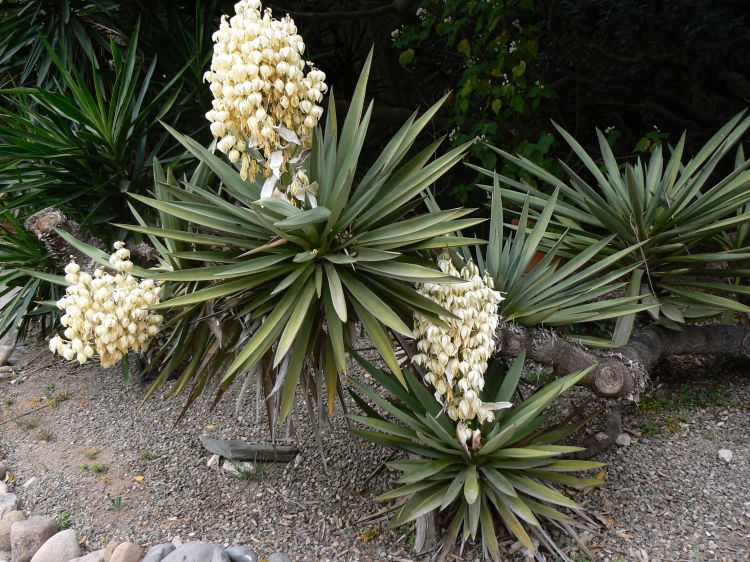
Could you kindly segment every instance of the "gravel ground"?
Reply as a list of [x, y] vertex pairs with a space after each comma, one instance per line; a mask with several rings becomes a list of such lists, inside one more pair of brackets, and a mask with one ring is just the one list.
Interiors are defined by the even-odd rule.
[[[267, 429], [250, 391], [238, 420], [234, 413], [236, 393], [227, 396], [212, 412], [206, 403], [198, 403], [180, 423], [174, 423], [183, 401], [152, 399], [139, 407], [148, 385], [135, 382], [123, 387], [119, 370], [89, 366], [72, 368], [37, 347], [17, 352], [15, 359], [28, 376], [22, 383], [0, 382], [0, 421], [44, 405], [43, 396], [63, 391], [71, 393], [67, 400], [0, 427], [0, 453], [17, 477], [15, 489], [27, 511], [54, 516], [69, 511], [71, 525], [91, 550], [116, 537], [150, 545], [180, 536], [184, 540], [207, 540], [221, 544], [248, 543], [265, 556], [277, 550], [289, 553], [295, 562], [416, 560], [409, 547], [411, 535], [385, 529], [382, 521], [360, 521], [383, 507], [373, 499], [391, 486], [396, 475], [382, 467], [390, 452], [347, 435], [341, 415], [322, 438], [328, 470], [322, 469], [320, 453], [304, 415], [299, 419], [298, 440], [279, 440], [300, 446], [300, 454], [294, 463], [273, 465], [241, 481], [205, 464], [210, 456], [198, 443], [199, 434], [267, 442]], [[608, 463], [606, 486], [578, 497], [601, 524], [597, 533], [583, 535], [596, 560], [626, 561], [635, 560], [750, 560], [750, 392], [747, 376], [720, 382], [728, 398], [686, 408], [657, 403], [651, 411], [628, 414], [624, 424], [634, 437], [630, 446], [609, 451], [603, 460]], [[718, 449], [729, 448], [735, 457], [728, 467], [716, 458]], [[476, 551], [466, 552], [454, 561], [476, 561]], [[577, 562], [589, 560], [570, 546], [569, 551]], [[700, 391], [707, 381], [696, 377], [690, 384]]]

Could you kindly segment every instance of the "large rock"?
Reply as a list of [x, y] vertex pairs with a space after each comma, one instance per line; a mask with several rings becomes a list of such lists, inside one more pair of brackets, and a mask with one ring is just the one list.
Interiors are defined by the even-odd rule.
[[95, 551], [83, 556], [73, 559], [68, 562], [103, 562], [105, 549], [101, 549], [96, 551]]
[[10, 538], [11, 526], [16, 522], [25, 520], [26, 518], [23, 512], [18, 510], [7, 512], [0, 520], [0, 551], [11, 551], [11, 542]]
[[204, 542], [189, 542], [184, 544], [166, 557], [162, 562], [231, 562], [227, 554], [225, 554], [222, 548], [212, 543]]
[[258, 557], [255, 551], [249, 547], [245, 546], [233, 546], [224, 550], [224, 551], [232, 562], [257, 562]]
[[279, 552], [275, 552], [277, 553], [273, 553], [268, 559], [267, 562], [292, 562], [291, 558], [287, 555]]
[[123, 542], [118, 540], [112, 539], [106, 546], [103, 555], [103, 562], [109, 562], [115, 549]]
[[143, 548], [136, 544], [131, 542], [124, 542], [117, 547], [113, 552], [109, 562], [139, 562], [144, 553]]
[[31, 562], [67, 562], [74, 558], [80, 557], [82, 553], [76, 537], [76, 532], [72, 529], [68, 529], [57, 533], [47, 540], [31, 558]]
[[48, 517], [35, 516], [27, 520], [15, 522], [11, 527], [11, 549], [12, 553], [11, 562], [30, 562], [35, 553], [39, 550], [41, 546], [57, 532], [57, 524], [55, 520]]
[[8, 493], [9, 491], [6, 483], [2, 481], [0, 481], [0, 495]]
[[0, 494], [0, 519], [8, 512], [16, 510], [18, 506], [17, 495], [10, 493]]
[[172, 543], [164, 543], [162, 544], [156, 545], [150, 548], [141, 562], [160, 562], [167, 556], [177, 549]]

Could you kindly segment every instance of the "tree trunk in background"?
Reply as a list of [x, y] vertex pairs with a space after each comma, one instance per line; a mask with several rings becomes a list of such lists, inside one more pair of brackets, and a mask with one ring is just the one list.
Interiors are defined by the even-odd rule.
[[[86, 233], [77, 222], [67, 217], [60, 209], [53, 207], [48, 207], [36, 213], [27, 219], [24, 225], [27, 230], [36, 236], [56, 259], [61, 272], [73, 258], [82, 270], [92, 273], [98, 265], [95, 261], [68, 243], [57, 231], [62, 231], [87, 244], [110, 254], [114, 249], [107, 248], [103, 241]], [[131, 260], [139, 265], [146, 267], [157, 264], [160, 255], [153, 247], [145, 243], [135, 244], [129, 241], [126, 247], [131, 253]]]
[[599, 366], [581, 382], [599, 396], [610, 398], [624, 397], [633, 400], [645, 389], [649, 371], [660, 359], [671, 356], [701, 355], [718, 355], [731, 358], [750, 359], [750, 325], [686, 325], [680, 330], [670, 330], [658, 325], [650, 325], [634, 332], [628, 344], [622, 347], [605, 351], [592, 351], [545, 328], [529, 328], [513, 324], [502, 323], [497, 331], [497, 354], [502, 357], [513, 358], [525, 347], [527, 358], [550, 367], [557, 372], [566, 374], [587, 368], [592, 365]]
[[29, 217], [25, 222], [26, 229], [36, 235], [46, 248], [56, 258], [61, 272], [72, 258], [85, 271], [92, 272], [96, 266], [96, 262], [69, 244], [57, 231], [64, 231], [79, 240], [106, 252], [105, 244], [99, 239], [91, 236], [84, 232], [80, 225], [75, 221], [68, 218], [59, 208], [50, 207], [42, 210]]

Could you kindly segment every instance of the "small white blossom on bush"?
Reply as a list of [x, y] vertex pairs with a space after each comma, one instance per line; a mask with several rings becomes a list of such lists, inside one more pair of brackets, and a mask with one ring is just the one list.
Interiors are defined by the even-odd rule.
[[[324, 73], [312, 67], [305, 75], [304, 42], [293, 21], [288, 15], [280, 20], [273, 19], [270, 8], [262, 12], [261, 0], [243, 0], [235, 4], [236, 15], [230, 18], [223, 15], [219, 30], [213, 34], [214, 50], [210, 69], [204, 75], [214, 96], [213, 107], [205, 116], [211, 123], [211, 132], [218, 140], [217, 148], [233, 162], [241, 161], [241, 174], [243, 178], [256, 175], [258, 164], [247, 151], [251, 147], [257, 147], [263, 154], [266, 160], [264, 172], [267, 176], [274, 172], [278, 176], [299, 146], [309, 146], [312, 132], [324, 110], [318, 105], [327, 89]], [[279, 167], [273, 170], [271, 154], [280, 152]]]
[[498, 305], [502, 298], [498, 291], [493, 290], [494, 282], [488, 275], [482, 277], [475, 263], [469, 263], [459, 272], [449, 259], [439, 259], [438, 266], [444, 273], [466, 280], [458, 283], [427, 283], [418, 288], [419, 292], [454, 314], [456, 318], [440, 317], [445, 325], [440, 325], [421, 315], [415, 315], [415, 334], [418, 352], [414, 357], [414, 363], [424, 366], [426, 381], [435, 388], [435, 396], [443, 405], [448, 416], [455, 421], [460, 421], [459, 432], [469, 439], [471, 432], [465, 423], [476, 419], [479, 423], [494, 420], [493, 410], [511, 406], [505, 403], [484, 404], [479, 395], [484, 386], [484, 376], [489, 360], [495, 349], [495, 331], [499, 322]]
[[64, 311], [61, 322], [65, 329], [63, 338], [56, 336], [50, 340], [50, 350], [70, 361], [77, 360], [82, 364], [98, 353], [102, 366], [107, 367], [114, 365], [131, 349], [137, 351], [153, 336], [157, 333], [163, 318], [147, 309], [159, 302], [160, 288], [151, 280], [139, 280], [130, 274], [133, 264], [129, 261], [130, 253], [121, 242], [115, 242], [115, 250], [109, 261], [116, 274], [112, 275], [97, 267], [93, 275], [80, 271], [80, 267], [74, 260], [65, 267], [66, 280], [69, 284], [65, 296], [57, 302], [57, 307]]

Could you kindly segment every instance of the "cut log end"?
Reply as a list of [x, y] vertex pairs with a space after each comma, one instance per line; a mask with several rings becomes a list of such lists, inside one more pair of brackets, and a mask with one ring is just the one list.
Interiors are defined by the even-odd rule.
[[607, 397], [617, 397], [625, 395], [629, 393], [629, 389], [631, 377], [624, 372], [624, 366], [615, 364], [605, 364], [599, 366], [594, 373], [593, 382], [595, 389], [600, 396]]

